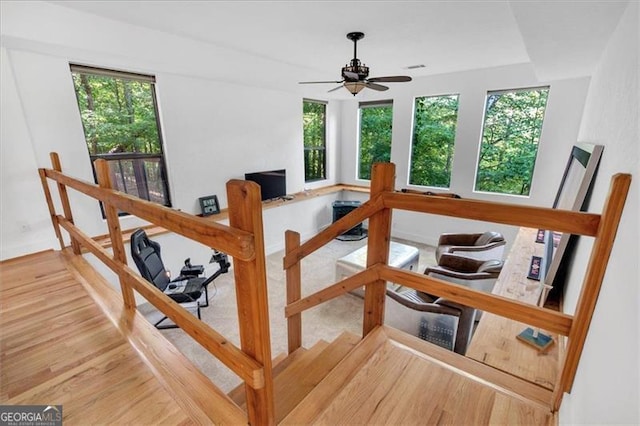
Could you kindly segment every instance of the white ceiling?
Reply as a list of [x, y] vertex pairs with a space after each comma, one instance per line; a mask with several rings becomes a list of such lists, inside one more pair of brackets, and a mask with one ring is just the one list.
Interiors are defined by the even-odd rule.
[[[575, 77], [590, 74], [626, 6], [628, 1], [568, 1], [564, 2], [496, 1], [329, 1], [318, 1], [55, 1], [51, 3], [127, 23], [198, 40], [216, 47], [230, 49], [261, 65], [261, 69], [253, 70], [275, 80], [282, 77], [284, 69], [295, 70], [296, 81], [319, 80], [340, 80], [340, 70], [353, 56], [353, 44], [344, 36], [350, 31], [363, 31], [366, 37], [358, 43], [358, 57], [371, 69], [370, 76], [399, 75], [419, 76], [531, 62], [541, 80]], [[407, 70], [407, 66], [425, 64], [425, 68]], [[336, 87], [328, 84], [322, 90]]]

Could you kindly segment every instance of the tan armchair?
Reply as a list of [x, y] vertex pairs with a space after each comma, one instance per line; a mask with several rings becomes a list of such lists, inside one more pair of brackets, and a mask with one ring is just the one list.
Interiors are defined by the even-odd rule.
[[440, 259], [443, 253], [450, 253], [481, 260], [502, 259], [506, 242], [502, 234], [498, 232], [489, 231], [484, 233], [460, 234], [445, 233], [440, 236], [436, 252], [436, 260], [440, 265]]

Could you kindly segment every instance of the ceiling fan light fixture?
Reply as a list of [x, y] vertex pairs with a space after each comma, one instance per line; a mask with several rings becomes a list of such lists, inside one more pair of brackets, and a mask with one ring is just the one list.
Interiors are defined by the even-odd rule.
[[[389, 87], [379, 84], [380, 82], [387, 83], [408, 82], [412, 80], [410, 76], [388, 76], [369, 78], [369, 68], [357, 58], [357, 41], [364, 37], [364, 33], [360, 32], [352, 32], [347, 34], [347, 38], [354, 42], [354, 56], [352, 60], [341, 69], [341, 73], [342, 81], [335, 81], [344, 85], [333, 88], [327, 92], [334, 92], [344, 86], [349, 92], [355, 96], [366, 87], [367, 88], [378, 91], [387, 91]], [[333, 81], [314, 81], [312, 82], [301, 82], [298, 84], [333, 83]]]
[[351, 93], [355, 96], [356, 95], [363, 89], [367, 86], [365, 82], [344, 82], [344, 87]]

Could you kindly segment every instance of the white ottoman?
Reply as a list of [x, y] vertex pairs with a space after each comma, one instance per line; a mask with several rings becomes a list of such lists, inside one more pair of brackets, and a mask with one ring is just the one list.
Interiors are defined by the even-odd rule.
[[[390, 245], [389, 260], [389, 266], [405, 269], [412, 271], [417, 271], [419, 263], [419, 249], [415, 247], [391, 241]], [[367, 247], [366, 245], [337, 260], [335, 276], [336, 282], [365, 269], [367, 253]], [[364, 293], [364, 289], [358, 289], [351, 292], [362, 297]]]

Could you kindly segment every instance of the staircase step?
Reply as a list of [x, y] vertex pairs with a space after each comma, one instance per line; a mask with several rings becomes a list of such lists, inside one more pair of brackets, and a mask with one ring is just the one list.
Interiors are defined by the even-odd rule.
[[[303, 362], [306, 364], [313, 361], [325, 348], [329, 346], [329, 343], [323, 340], [318, 340], [310, 350], [302, 347], [287, 356], [286, 354], [280, 354], [273, 359], [272, 364], [272, 370], [274, 378], [275, 378], [290, 365], [296, 362]], [[228, 396], [239, 406], [246, 411], [246, 399], [245, 384], [242, 383], [228, 393]]]
[[499, 371], [396, 330], [382, 326], [375, 329], [352, 350], [284, 419], [279, 419], [279, 424], [287, 425], [314, 424], [552, 424], [555, 418], [550, 406], [541, 401], [551, 401], [551, 391]]
[[287, 368], [274, 378], [275, 410], [277, 424], [288, 415], [315, 387], [356, 345], [362, 338], [349, 332], [344, 332], [314, 358], [308, 357], [294, 362]]
[[[356, 345], [362, 339], [352, 333], [344, 332], [331, 343], [321, 340], [317, 342], [311, 349], [300, 348], [282, 360], [282, 355], [275, 358], [273, 370], [274, 378], [274, 393], [276, 422], [279, 422], [289, 414], [314, 388]], [[228, 396], [242, 408], [246, 410], [245, 389], [243, 383], [231, 391]]]

